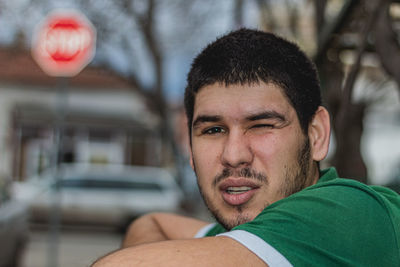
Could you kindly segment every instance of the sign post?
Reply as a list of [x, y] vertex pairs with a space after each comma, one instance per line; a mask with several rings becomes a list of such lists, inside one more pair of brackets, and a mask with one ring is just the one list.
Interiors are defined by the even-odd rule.
[[54, 176], [55, 187], [55, 191], [53, 195], [53, 205], [49, 219], [49, 237], [48, 262], [48, 267], [54, 267], [58, 266], [58, 251], [60, 220], [60, 203], [59, 180], [60, 176], [59, 171], [60, 154], [62, 145], [63, 127], [67, 106], [67, 89], [68, 77], [72, 77], [78, 74], [93, 58], [95, 53], [96, 39], [96, 31], [94, 27], [86, 17], [80, 12], [73, 10], [56, 10], [47, 15], [43, 20], [36, 28], [32, 41], [32, 47], [31, 52], [34, 59], [44, 72], [50, 76], [58, 77], [56, 108], [56, 119], [54, 125], [54, 151], [52, 157], [52, 164]]

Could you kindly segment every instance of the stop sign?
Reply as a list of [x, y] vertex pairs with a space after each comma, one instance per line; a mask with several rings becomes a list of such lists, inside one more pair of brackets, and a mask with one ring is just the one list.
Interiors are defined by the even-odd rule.
[[37, 26], [33, 36], [32, 47], [32, 56], [45, 73], [51, 76], [66, 77], [76, 76], [92, 59], [95, 53], [96, 33], [95, 29], [88, 19], [84, 15], [77, 11], [73, 10], [57, 10], [47, 15], [43, 21]]

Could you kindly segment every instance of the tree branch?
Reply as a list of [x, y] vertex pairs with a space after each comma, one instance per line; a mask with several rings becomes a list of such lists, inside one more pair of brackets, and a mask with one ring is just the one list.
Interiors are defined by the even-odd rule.
[[270, 30], [268, 31], [274, 32], [276, 28], [275, 20], [274, 19], [271, 6], [269, 2], [269, 0], [257, 0], [256, 2], [260, 11], [262, 25], [265, 30]]
[[338, 135], [342, 136], [347, 128], [346, 125], [346, 115], [351, 105], [351, 99], [354, 86], [357, 77], [361, 66], [361, 60], [364, 52], [368, 44], [368, 38], [373, 28], [373, 26], [377, 19], [378, 15], [380, 11], [379, 7], [383, 0], [376, 0], [375, 3], [370, 6], [370, 13], [371, 15], [367, 18], [367, 22], [365, 23], [361, 33], [361, 42], [356, 52], [356, 58], [355, 62], [352, 66], [343, 87], [343, 92], [342, 103], [338, 115], [338, 121], [339, 125], [338, 130]]
[[316, 35], [318, 39], [318, 45], [322, 44], [321, 43], [321, 34], [323, 29], [325, 25], [325, 13], [327, 2], [327, 0], [314, 0], [315, 14], [316, 14], [315, 17], [316, 28], [317, 32]]
[[335, 33], [337, 33], [346, 25], [347, 19], [352, 13], [354, 9], [358, 6], [360, 0], [348, 0], [343, 6], [338, 16], [333, 23], [329, 24], [325, 24], [319, 35], [320, 37], [318, 41], [318, 49], [314, 57], [314, 60], [318, 66], [323, 59], [325, 54], [329, 47], [332, 41], [336, 37]]
[[233, 21], [234, 28], [238, 28], [243, 27], [243, 4], [244, 4], [243, 0], [235, 0], [234, 4]]
[[375, 24], [374, 35], [376, 52], [377, 52], [380, 58], [382, 66], [389, 75], [392, 76], [398, 85], [400, 91], [400, 47], [397, 41], [397, 39], [391, 25], [391, 20], [388, 13], [391, 1], [385, 0], [380, 10], [376, 25]]

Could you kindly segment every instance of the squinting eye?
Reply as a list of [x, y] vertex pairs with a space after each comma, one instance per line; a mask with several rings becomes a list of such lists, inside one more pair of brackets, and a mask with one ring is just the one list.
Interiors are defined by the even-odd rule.
[[226, 131], [221, 127], [211, 127], [213, 128], [209, 128], [203, 131], [203, 134], [213, 135], [214, 134], [223, 133]]
[[253, 125], [252, 128], [272, 128], [275, 126], [271, 124], [255, 124], [257, 125]]

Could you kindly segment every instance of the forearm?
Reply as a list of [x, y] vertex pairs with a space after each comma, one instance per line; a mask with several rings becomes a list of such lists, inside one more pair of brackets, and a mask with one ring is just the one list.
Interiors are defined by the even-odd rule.
[[149, 267], [158, 266], [162, 267], [189, 266], [193, 267], [212, 266], [246, 266], [263, 267], [268, 266], [252, 252], [238, 242], [228, 237], [209, 237], [205, 238], [167, 241], [141, 245], [120, 250], [106, 256], [96, 261], [91, 267], [128, 267], [132, 266], [139, 267]]
[[154, 217], [157, 215], [153, 214], [147, 214], [137, 219], [129, 226], [122, 244], [122, 248], [123, 248], [149, 243], [163, 241], [168, 240], [168, 238], [158, 224]]
[[184, 239], [193, 238], [199, 229], [208, 224], [209, 223], [191, 218], [173, 214], [163, 213], [152, 213], [139, 218], [132, 223], [128, 230], [122, 245], [123, 248], [143, 244], [156, 242], [170, 240]]
[[191, 266], [195, 267], [208, 266], [267, 266], [254, 253], [238, 242], [228, 237], [219, 237], [193, 238], [198, 231], [209, 223], [186, 217], [171, 214], [161, 213], [157, 213], [144, 216], [135, 221], [131, 226], [124, 242], [124, 248], [107, 255], [101, 258], [94, 263], [91, 267], [127, 267], [131, 266], [140, 267], [144, 267], [161, 266], [165, 267], [180, 266]]

